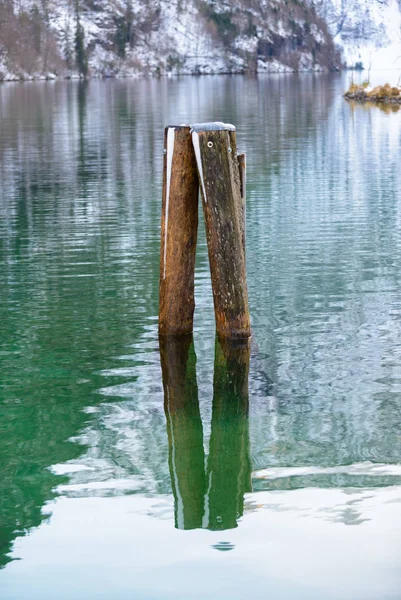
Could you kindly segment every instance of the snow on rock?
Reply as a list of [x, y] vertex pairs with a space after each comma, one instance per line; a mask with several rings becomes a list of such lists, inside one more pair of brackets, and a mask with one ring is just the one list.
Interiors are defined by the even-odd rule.
[[[163, 75], [225, 73], [314, 71], [339, 69], [343, 64], [368, 68], [401, 68], [401, 0], [127, 0], [78, 0], [78, 18], [84, 34], [84, 45], [90, 76], [130, 76], [146, 74]], [[0, 80], [62, 76], [78, 77], [75, 57], [75, 39], [77, 28], [76, 0], [1, 0], [0, 5]], [[1, 6], [11, 6], [16, 19], [39, 14], [43, 20], [43, 40], [50, 33], [55, 41], [50, 53], [59, 52], [52, 65], [46, 65], [43, 56], [38, 56], [34, 66], [25, 66], [17, 52], [15, 57], [1, 46]]]
[[310, 0], [327, 23], [330, 30], [337, 44], [341, 47], [345, 61], [348, 67], [353, 67], [376, 70], [381, 69], [401, 69], [401, 0]]

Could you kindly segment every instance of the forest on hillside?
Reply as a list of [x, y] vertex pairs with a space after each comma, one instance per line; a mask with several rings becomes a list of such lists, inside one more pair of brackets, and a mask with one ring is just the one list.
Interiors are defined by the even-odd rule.
[[341, 67], [341, 57], [325, 22], [312, 5], [300, 0], [276, 0], [272, 2], [261, 0], [238, 0], [228, 3], [221, 0], [178, 0], [172, 3], [161, 0], [66, 0], [4, 0], [0, 5], [0, 79], [26, 79], [39, 77], [72, 76], [101, 76], [130, 75], [141, 73], [161, 75], [171, 73], [176, 74], [222, 72], [228, 73], [285, 70], [333, 70]]

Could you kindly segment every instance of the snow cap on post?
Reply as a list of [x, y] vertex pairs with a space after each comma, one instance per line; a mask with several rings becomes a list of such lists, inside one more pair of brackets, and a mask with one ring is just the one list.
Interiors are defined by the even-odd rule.
[[191, 133], [198, 132], [196, 133], [207, 131], [237, 131], [234, 125], [217, 121], [216, 122], [196, 123], [191, 125]]

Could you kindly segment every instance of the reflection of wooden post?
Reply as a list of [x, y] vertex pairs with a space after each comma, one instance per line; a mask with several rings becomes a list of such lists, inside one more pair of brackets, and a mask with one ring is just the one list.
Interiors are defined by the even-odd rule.
[[198, 400], [198, 393], [196, 375], [196, 358], [191, 335], [177, 337], [173, 336], [163, 336], [159, 338], [164, 391], [164, 405], [166, 417], [169, 446], [169, 461], [170, 473], [175, 502], [175, 526], [179, 529], [192, 529], [201, 527], [204, 508], [205, 483], [204, 462], [203, 432]]
[[213, 291], [217, 333], [219, 337], [228, 339], [247, 338], [251, 335], [246, 276], [243, 217], [240, 174], [237, 153], [235, 127], [221, 123], [209, 123], [192, 126], [192, 134], [204, 211]]
[[159, 331], [161, 335], [191, 333], [193, 328], [194, 298], [194, 274], [198, 219], [198, 181], [195, 157], [191, 139], [189, 126], [172, 126], [165, 129], [165, 143], [161, 237], [159, 316]]
[[238, 342], [216, 341], [215, 352], [214, 385], [211, 439], [206, 478], [207, 493], [203, 526], [215, 530], [233, 528], [237, 526], [237, 521], [243, 514], [244, 493], [251, 490], [251, 468], [249, 448], [248, 401], [249, 397], [248, 386], [250, 349], [249, 339]]
[[244, 494], [251, 490], [251, 468], [249, 448], [248, 403], [248, 385], [250, 346], [249, 340], [231, 341], [216, 341], [214, 372], [212, 426], [207, 471], [205, 475], [202, 423], [199, 409], [196, 376], [196, 359], [193, 345], [192, 336], [161, 336], [159, 339], [164, 391], [164, 403], [169, 444], [169, 464], [172, 487], [175, 500], [175, 526], [180, 529], [208, 528], [216, 531], [237, 527], [237, 521], [243, 514]]

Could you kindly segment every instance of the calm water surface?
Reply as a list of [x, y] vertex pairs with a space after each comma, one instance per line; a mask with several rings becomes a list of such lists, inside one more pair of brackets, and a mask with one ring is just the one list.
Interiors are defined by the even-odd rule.
[[[401, 112], [388, 114], [374, 107], [352, 107], [341, 98], [347, 76], [307, 75], [249, 79], [238, 77], [183, 78], [178, 80], [65, 82], [0, 86], [0, 568], [1, 600], [184, 599], [200, 598], [296, 600], [401, 600]], [[212, 299], [204, 231], [200, 232], [197, 256], [195, 342], [158, 348], [157, 321], [163, 127], [167, 124], [220, 119], [237, 124], [239, 147], [248, 153], [247, 259], [253, 336], [249, 362], [248, 348], [228, 352], [215, 343]]]

